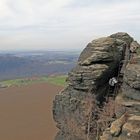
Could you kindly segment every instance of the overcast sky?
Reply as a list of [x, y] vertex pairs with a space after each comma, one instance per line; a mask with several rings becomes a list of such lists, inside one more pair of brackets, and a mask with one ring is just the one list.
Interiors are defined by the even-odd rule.
[[0, 50], [11, 50], [15, 49], [20, 50], [32, 49], [36, 50], [43, 49], [55, 50], [66, 49], [83, 49], [88, 42], [94, 39], [99, 37], [108, 35], [120, 31], [127, 32], [140, 42], [140, 0], [0, 0]]

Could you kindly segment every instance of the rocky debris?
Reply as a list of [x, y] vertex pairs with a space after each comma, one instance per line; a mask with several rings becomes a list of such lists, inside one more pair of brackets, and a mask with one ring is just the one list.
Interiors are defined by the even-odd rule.
[[110, 129], [108, 129], [104, 131], [102, 136], [100, 136], [100, 140], [112, 140], [113, 138], [110, 132]]
[[[91, 140], [98, 139], [102, 135], [101, 140], [122, 140], [126, 138], [131, 132], [129, 128], [130, 124], [129, 118], [126, 122], [125, 113], [136, 115], [140, 116], [138, 114], [134, 114], [138, 111], [139, 105], [138, 103], [140, 95], [140, 72], [139, 53], [140, 55], [139, 47], [133, 47], [135, 46], [139, 46], [138, 43], [134, 42], [132, 37], [131, 37], [126, 33], [117, 33], [110, 36], [94, 40], [88, 44], [81, 54], [79, 58], [77, 66], [69, 72], [67, 81], [68, 85], [63, 91], [56, 96], [53, 105], [53, 113], [54, 119], [57, 123], [57, 127], [58, 127], [60, 131], [56, 136], [55, 140]], [[129, 50], [130, 49], [135, 48], [135, 55], [131, 56], [138, 62], [134, 63], [132, 59], [131, 60], [124, 70], [123, 84], [117, 97], [116, 97], [116, 101], [113, 101], [116, 107], [118, 106], [118, 110], [115, 111], [116, 118], [111, 119], [110, 113], [113, 114], [110, 110], [111, 104], [107, 103], [109, 105], [107, 110], [101, 111], [104, 107], [104, 102], [109, 90], [108, 82], [111, 77], [117, 77], [118, 73], [119, 65], [121, 60], [126, 59], [123, 54], [127, 46]], [[102, 128], [102, 125], [98, 125], [98, 120], [105, 124], [108, 128]], [[106, 113], [105, 120], [98, 115], [104, 116], [102, 113]], [[115, 119], [110, 128], [109, 124]], [[103, 135], [98, 131], [102, 129]], [[121, 100], [117, 100], [119, 99], [121, 94]], [[102, 108], [100, 111], [100, 107]], [[103, 121], [108, 120], [105, 122]]]
[[[126, 119], [125, 118], [124, 114], [123, 116], [112, 123], [113, 126], [114, 124], [113, 128], [114, 126], [113, 130], [115, 127], [115, 131], [114, 131], [115, 133], [112, 133], [112, 127], [104, 132], [103, 134], [104, 135], [100, 137], [101, 139], [102, 140], [139, 140], [140, 138], [140, 116], [132, 115], [130, 117], [126, 118]], [[121, 119], [125, 119], [126, 120], [122, 123], [122, 121], [119, 120]], [[116, 133], [117, 135], [113, 135]], [[116, 127], [115, 125], [116, 122]]]
[[131, 117], [130, 117], [127, 122], [127, 123], [124, 124], [122, 130], [122, 135], [124, 135], [128, 137], [129, 140], [130, 138], [133, 139], [131, 138], [136, 139], [140, 139], [140, 116], [135, 116], [135, 115]]
[[116, 136], [118, 136], [120, 134], [122, 127], [125, 123], [127, 119], [127, 114], [122, 115], [119, 119], [118, 119], [114, 121], [111, 125], [110, 130], [111, 135]]

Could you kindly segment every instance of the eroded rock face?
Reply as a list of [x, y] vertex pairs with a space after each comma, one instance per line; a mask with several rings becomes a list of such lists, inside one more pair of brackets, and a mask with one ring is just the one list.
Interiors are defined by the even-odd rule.
[[124, 78], [124, 82], [122, 90], [123, 94], [127, 97], [135, 100], [139, 100], [140, 102], [140, 65], [138, 64], [128, 64], [125, 72]]
[[[99, 119], [95, 112], [98, 112], [97, 104], [102, 102], [108, 91], [108, 82], [111, 77], [117, 76], [118, 72], [119, 63], [123, 58], [124, 51], [126, 46], [130, 46], [133, 41], [132, 37], [125, 33], [119, 33], [106, 37], [97, 39], [90, 42], [80, 55], [77, 65], [69, 74], [67, 79], [68, 85], [64, 90], [55, 97], [53, 108], [53, 113], [54, 119], [57, 123], [57, 127], [58, 127], [60, 131], [57, 135], [55, 139], [58, 140], [93, 140], [97, 137], [97, 133], [95, 128], [97, 124], [96, 119]], [[135, 99], [135, 97], [139, 96], [139, 88], [140, 84], [139, 77], [140, 74], [138, 66], [133, 67], [127, 66], [126, 72], [124, 77], [124, 81], [121, 95]], [[102, 138], [107, 135], [109, 139], [113, 137], [108, 129], [108, 134], [104, 132], [104, 136]], [[125, 123], [124, 121], [117, 135], [123, 133], [122, 128]], [[127, 87], [125, 86], [129, 86], [130, 90], [129, 91], [130, 93], [126, 92]], [[132, 94], [134, 90], [136, 95]]]
[[[115, 100], [116, 104], [116, 106], [120, 105], [120, 109], [117, 111], [116, 112], [117, 117], [118, 117], [116, 121], [113, 122], [110, 128], [103, 133], [103, 136], [101, 136], [101, 140], [140, 140], [140, 58], [139, 60], [140, 54], [140, 46], [136, 41], [132, 41], [134, 42], [130, 43], [130, 51], [132, 52], [130, 60], [127, 65], [124, 72], [123, 83], [121, 87], [120, 92], [117, 96]], [[128, 114], [126, 115], [124, 120], [123, 123], [120, 121], [123, 116], [124, 119], [124, 114], [126, 113]], [[125, 113], [122, 111], [122, 107], [124, 109], [125, 107]], [[117, 123], [117, 125], [113, 125], [116, 123]]]

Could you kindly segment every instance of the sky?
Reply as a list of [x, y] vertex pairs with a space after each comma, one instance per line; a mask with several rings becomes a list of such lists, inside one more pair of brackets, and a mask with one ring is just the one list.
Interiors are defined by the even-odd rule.
[[140, 41], [140, 0], [0, 0], [0, 50], [73, 50], [80, 50], [84, 48], [89, 42], [96, 38], [106, 36], [118, 32], [127, 32], [137, 40]]

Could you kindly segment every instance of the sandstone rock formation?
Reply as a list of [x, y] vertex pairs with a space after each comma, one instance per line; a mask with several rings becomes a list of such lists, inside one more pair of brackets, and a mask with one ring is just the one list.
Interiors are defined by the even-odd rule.
[[[126, 139], [133, 140], [139, 140], [140, 136], [140, 131], [139, 127], [140, 121], [140, 59], [140, 45], [131, 37], [126, 33], [117, 33], [110, 36], [94, 40], [88, 44], [81, 54], [78, 61], [77, 66], [69, 73], [67, 81], [68, 85], [64, 90], [55, 97], [53, 108], [53, 115], [58, 127], [60, 131], [57, 135], [55, 139], [58, 140], [95, 140], [99, 139], [104, 140], [122, 140]], [[109, 94], [110, 88], [108, 82], [110, 78], [115, 77], [119, 78], [118, 75], [122, 71], [122, 77], [116, 87]], [[122, 67], [119, 66], [122, 61], [123, 63]]]

